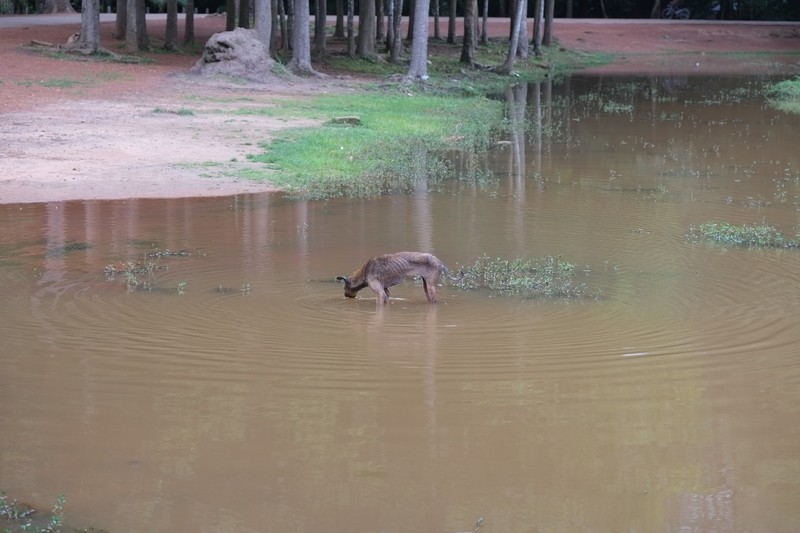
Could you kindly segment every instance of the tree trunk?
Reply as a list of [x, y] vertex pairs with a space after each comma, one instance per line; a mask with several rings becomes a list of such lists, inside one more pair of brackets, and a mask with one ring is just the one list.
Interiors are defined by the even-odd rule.
[[375, 56], [375, 0], [360, 0], [358, 32], [357, 56], [361, 58], [370, 58]]
[[543, 15], [542, 17], [543, 9], [543, 0], [536, 0], [535, 5], [535, 9], [533, 33], [533, 37], [534, 53], [537, 58], [542, 56], [541, 46], [543, 29], [542, 26]]
[[173, 51], [177, 50], [178, 32], [177, 7], [177, 0], [166, 0], [167, 13], [165, 31], [164, 50]]
[[659, 0], [654, 0], [654, 1], [653, 5], [651, 9], [650, 16], [651, 19], [655, 19], [660, 18], [661, 14], [661, 1]]
[[428, 18], [429, 4], [430, 0], [416, 0], [414, 8], [415, 15], [414, 20], [411, 60], [409, 69], [404, 79], [413, 81], [420, 80], [424, 81], [428, 78], [427, 69], [428, 27]]
[[235, 0], [227, 0], [226, 5], [226, 31], [233, 31], [236, 26], [236, 4]]
[[119, 40], [124, 40], [127, 27], [127, 4], [128, 0], [117, 0], [116, 6], [117, 10], [116, 15], [116, 24], [114, 37]]
[[335, 0], [336, 19], [334, 35], [335, 38], [345, 38], [344, 21], [344, 15], [345, 11], [344, 6], [344, 0]]
[[469, 65], [471, 68], [474, 67], [474, 63], [476, 40], [476, 20], [477, 0], [464, 0], [464, 32], [460, 62]]
[[251, 16], [250, 1], [252, 0], [239, 0], [239, 11], [238, 26], [244, 28], [250, 28], [250, 20]]
[[310, 23], [309, 0], [295, 0], [293, 25], [292, 34], [292, 58], [287, 67], [292, 73], [306, 75], [317, 75], [311, 64], [309, 21]]
[[513, 70], [515, 63], [523, 12], [522, 5], [526, 0], [517, 0], [515, 7], [515, 14], [513, 22], [509, 48], [506, 60], [503, 64], [494, 69], [495, 72], [503, 74], [510, 74]]
[[354, 23], [354, 0], [347, 0], [347, 57], [354, 58], [356, 53]]
[[126, 18], [127, 20], [125, 38], [125, 51], [132, 53], [137, 52], [139, 49], [137, 34], [137, 23], [138, 19], [136, 14], [137, 8], [137, 0], [127, 0], [127, 14]]
[[323, 57], [327, 54], [326, 45], [326, 18], [327, 14], [326, 9], [326, 0], [315, 0], [314, 51], [316, 57]]
[[[42, 10], [42, 14], [52, 14], [75, 13], [75, 11], [71, 5], [70, 0], [46, 0], [44, 4], [44, 8]], [[81, 5], [83, 10], [83, 2]], [[99, 6], [98, 11], [99, 13]]]
[[481, 42], [484, 46], [488, 44], [488, 10], [489, 0], [483, 0], [482, 30], [481, 33]]
[[101, 49], [100, 44], [99, 0], [82, 0], [81, 7], [81, 27], [78, 41], [67, 45], [63, 48], [67, 51], [78, 52], [85, 55], [90, 55], [96, 53]]
[[376, 0], [376, 45], [382, 41], [385, 37], [385, 30], [384, 25], [385, 19], [384, 4], [384, 0]]
[[554, 7], [554, 0], [545, 0], [545, 18], [543, 36], [543, 45], [549, 47], [552, 45], [553, 35]]
[[518, 42], [517, 56], [524, 59], [529, 57], [529, 39], [527, 27], [528, 11], [528, 1], [521, 3], [521, 6], [523, 11], [522, 16], [522, 22], [520, 26], [520, 32]]
[[450, 0], [450, 5], [448, 21], [448, 33], [446, 42], [449, 44], [455, 44], [456, 38], [457, 7], [457, 0]]
[[265, 48], [269, 51], [271, 46], [272, 28], [272, 4], [271, 0], [255, 0], [254, 5], [254, 22], [255, 30], [258, 40], [264, 44]]
[[414, 21], [416, 12], [415, 7], [416, 3], [415, 0], [410, 0], [408, 5], [409, 9], [409, 18], [408, 22], [406, 40], [411, 42], [413, 39]]
[[289, 32], [285, 7], [283, 0], [277, 0], [277, 4], [279, 16], [279, 20], [281, 39], [280, 49], [285, 51], [289, 50], [290, 46], [289, 42]]
[[400, 32], [400, 28], [402, 17], [402, 9], [403, 5], [402, 0], [389, 0], [389, 10], [390, 8], [389, 18], [390, 22], [389, 27], [389, 32], [387, 32], [387, 44], [389, 51], [389, 62], [395, 64], [399, 63], [403, 48], [402, 40]]
[[194, 44], [194, 13], [195, 9], [194, 0], [186, 0], [186, 14], [184, 24], [184, 44], [189, 45]]
[[433, 6], [432, 4], [434, 23], [434, 39], [441, 40], [440, 29], [440, 0], [433, 0]]
[[136, 25], [137, 31], [136, 33], [139, 50], [146, 50], [150, 48], [150, 43], [147, 31], [146, 18], [146, 4], [145, 0], [130, 0], [136, 2], [136, 15], [137, 21]]

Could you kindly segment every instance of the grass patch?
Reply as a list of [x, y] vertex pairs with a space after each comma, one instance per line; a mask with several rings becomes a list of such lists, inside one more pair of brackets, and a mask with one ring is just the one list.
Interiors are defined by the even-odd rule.
[[[319, 120], [327, 125], [283, 131], [271, 143], [262, 145], [265, 152], [248, 156], [251, 161], [265, 164], [267, 171], [248, 170], [245, 175], [252, 179], [268, 179], [277, 186], [293, 191], [306, 198], [327, 198], [337, 196], [367, 197], [390, 193], [406, 193], [412, 191], [421, 178], [427, 178], [429, 185], [439, 182], [448, 171], [444, 156], [451, 150], [480, 153], [488, 149], [491, 139], [503, 123], [503, 103], [480, 97], [468, 99], [418, 95], [361, 94], [344, 96], [325, 96], [298, 102], [283, 102], [287, 113]], [[343, 125], [331, 123], [332, 119], [339, 116], [358, 117], [361, 125]]]
[[709, 241], [720, 244], [747, 247], [799, 248], [800, 243], [797, 239], [785, 236], [776, 227], [764, 224], [760, 225], [736, 225], [725, 223], [708, 223], [697, 226], [691, 226], [686, 238], [692, 242]]
[[540, 258], [519, 258], [513, 260], [483, 256], [474, 263], [461, 269], [460, 278], [453, 282], [454, 286], [464, 290], [487, 289], [505, 294], [519, 295], [530, 298], [537, 297], [582, 298], [590, 296], [597, 297], [597, 293], [589, 294], [586, 284], [576, 281], [576, 265], [555, 256], [547, 256]]
[[796, 78], [779, 82], [770, 86], [767, 91], [768, 102], [774, 107], [782, 111], [800, 114], [800, 76]]
[[160, 114], [174, 114], [180, 116], [194, 116], [195, 114], [193, 110], [183, 107], [176, 109], [172, 109], [159, 107], [153, 108], [153, 113]]
[[[443, 94], [468, 96], [502, 92], [510, 83], [536, 81], [565, 72], [610, 63], [615, 57], [609, 54], [576, 52], [564, 49], [556, 44], [550, 47], [542, 47], [542, 57], [535, 57], [531, 46], [530, 58], [518, 58], [511, 76], [492, 72], [488, 67], [498, 66], [504, 62], [508, 49], [508, 38], [493, 38], [486, 44], [477, 46], [475, 52], [475, 62], [484, 68], [471, 68], [460, 62], [461, 44], [450, 44], [440, 40], [430, 39], [428, 44], [429, 78], [424, 84], [413, 84], [402, 89], [413, 92], [421, 91], [427, 94]], [[317, 62], [325, 70], [395, 80], [406, 74], [408, 67], [406, 60], [396, 65], [379, 58], [372, 59], [350, 58], [342, 54], [331, 54]], [[377, 83], [379, 87], [398, 87], [396, 81]]]

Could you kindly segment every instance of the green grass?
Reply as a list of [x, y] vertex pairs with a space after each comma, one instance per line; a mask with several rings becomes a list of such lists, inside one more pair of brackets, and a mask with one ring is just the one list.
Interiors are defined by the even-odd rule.
[[586, 284], [577, 282], [575, 265], [558, 257], [550, 256], [539, 258], [518, 258], [513, 260], [483, 256], [473, 264], [462, 268], [458, 279], [452, 283], [463, 290], [486, 289], [505, 294], [519, 295], [530, 298], [537, 297], [582, 298], [589, 296]]
[[690, 227], [687, 239], [695, 242], [705, 240], [720, 244], [747, 247], [799, 248], [800, 242], [795, 238], [786, 236], [774, 226], [764, 224], [758, 225], [735, 225], [727, 223], [717, 223], [713, 222]]
[[800, 114], [800, 76], [790, 80], [785, 80], [772, 85], [768, 90], [767, 94], [770, 104], [780, 110]]
[[248, 156], [251, 161], [265, 164], [265, 171], [248, 171], [244, 174], [251, 179], [266, 179], [278, 186], [311, 198], [326, 198], [334, 196], [373, 196], [390, 193], [410, 192], [424, 175], [430, 183], [436, 183], [444, 177], [447, 167], [443, 157], [448, 150], [461, 150], [477, 153], [487, 149], [494, 133], [503, 125], [503, 103], [481, 97], [459, 98], [417, 95], [378, 94], [324, 96], [293, 103], [285, 102], [279, 113], [316, 119], [325, 123], [338, 116], [357, 116], [362, 125], [352, 126], [331, 124], [283, 131], [270, 143], [262, 144], [264, 152]]

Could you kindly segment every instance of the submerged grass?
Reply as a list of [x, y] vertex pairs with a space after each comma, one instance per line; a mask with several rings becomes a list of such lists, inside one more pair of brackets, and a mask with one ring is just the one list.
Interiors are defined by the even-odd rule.
[[50, 513], [42, 513], [26, 504], [22, 504], [14, 500], [10, 500], [4, 492], [0, 492], [0, 529], [3, 533], [8, 532], [26, 531], [38, 533], [55, 533], [62, 532], [64, 508], [66, 500], [64, 496], [59, 496]]
[[[434, 184], [443, 178], [447, 167], [444, 156], [450, 150], [478, 153], [485, 151], [503, 123], [503, 103], [482, 97], [463, 98], [417, 95], [360, 94], [320, 97], [297, 103], [284, 103], [286, 112], [323, 121], [325, 125], [284, 131], [270, 143], [261, 145], [265, 152], [249, 155], [250, 162], [265, 163], [264, 171], [248, 170], [245, 175], [252, 179], [264, 179], [306, 198], [325, 198], [343, 195], [365, 197], [391, 193], [406, 193], [412, 191], [423, 178]], [[332, 119], [342, 116], [357, 117], [361, 125], [333, 124]]]
[[774, 226], [764, 224], [758, 225], [735, 225], [727, 223], [714, 223], [691, 226], [686, 238], [695, 242], [706, 240], [721, 244], [746, 247], [799, 248], [800, 243], [797, 239], [785, 236]]
[[772, 106], [782, 111], [800, 114], [800, 76], [796, 78], [779, 82], [770, 86], [767, 92], [768, 100]]
[[519, 295], [530, 298], [537, 297], [582, 298], [592, 296], [596, 298], [597, 294], [589, 294], [586, 284], [576, 281], [576, 268], [574, 264], [555, 256], [547, 256], [540, 258], [519, 258], [511, 260], [503, 258], [491, 258], [483, 255], [473, 264], [462, 268], [458, 279], [453, 282], [454, 286], [466, 290], [487, 289], [507, 294]]

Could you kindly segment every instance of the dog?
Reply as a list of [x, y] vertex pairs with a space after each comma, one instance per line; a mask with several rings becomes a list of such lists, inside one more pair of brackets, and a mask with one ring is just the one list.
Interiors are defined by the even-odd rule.
[[449, 273], [446, 266], [434, 255], [428, 253], [407, 251], [377, 256], [369, 259], [364, 265], [349, 276], [339, 276], [335, 279], [344, 282], [344, 295], [349, 298], [355, 298], [358, 292], [367, 287], [371, 288], [376, 295], [376, 301], [378, 305], [387, 304], [389, 299], [389, 288], [400, 283], [407, 277], [416, 275], [422, 278], [423, 286], [428, 301], [433, 304], [438, 303], [436, 288], [442, 273]]

